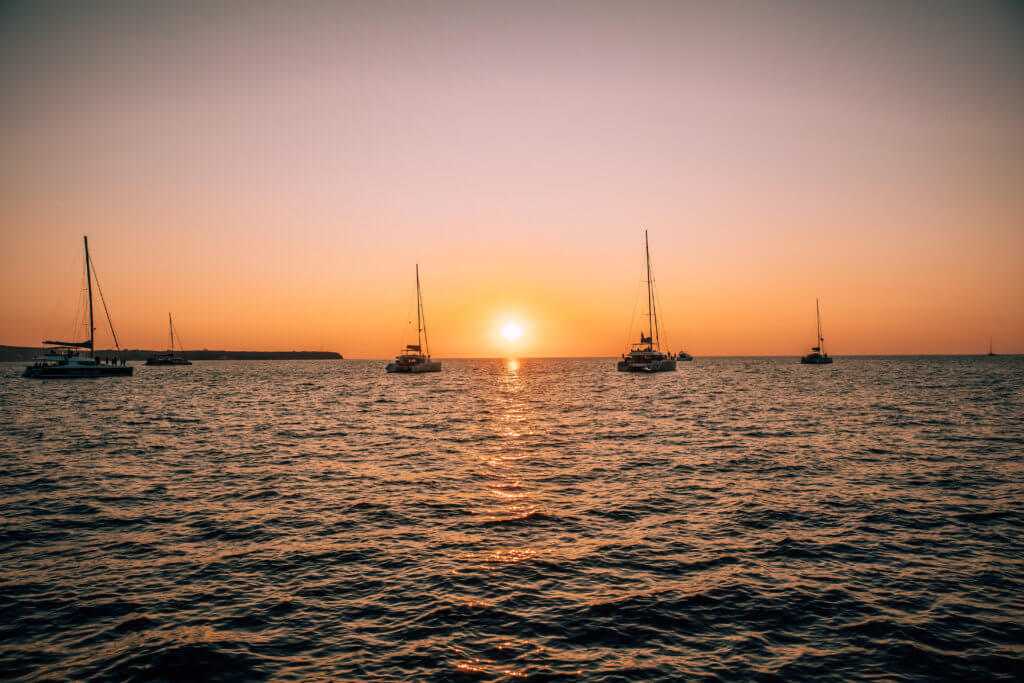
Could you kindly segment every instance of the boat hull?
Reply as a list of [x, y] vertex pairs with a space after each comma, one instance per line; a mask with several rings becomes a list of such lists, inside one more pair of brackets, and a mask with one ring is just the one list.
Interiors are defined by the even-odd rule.
[[391, 373], [416, 374], [431, 372], [441, 372], [441, 362], [430, 361], [430, 362], [411, 364], [406, 364], [393, 362], [386, 365], [386, 372]]
[[51, 379], [91, 378], [113, 376], [129, 376], [133, 374], [133, 366], [101, 366], [27, 366], [22, 376], [28, 378]]
[[618, 362], [617, 369], [621, 372], [631, 372], [646, 373], [672, 371], [676, 371], [676, 360], [672, 359], [664, 359], [641, 362], [622, 360]]
[[829, 356], [805, 356], [801, 358], [801, 364], [810, 364], [814, 365], [821, 364], [831, 364], [834, 360]]

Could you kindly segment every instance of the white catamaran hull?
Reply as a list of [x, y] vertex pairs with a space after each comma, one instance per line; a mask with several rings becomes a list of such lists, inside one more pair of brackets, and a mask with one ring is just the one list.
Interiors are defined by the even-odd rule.
[[617, 371], [628, 372], [653, 372], [674, 371], [677, 369], [676, 364], [676, 360], [670, 359], [639, 362], [624, 360], [618, 361]]
[[402, 364], [394, 362], [390, 363], [386, 366], [386, 372], [391, 373], [416, 373], [437, 372], [441, 371], [441, 362], [428, 362], [413, 364]]
[[129, 376], [133, 374], [133, 366], [107, 366], [103, 365], [95, 366], [69, 365], [57, 366], [52, 365], [48, 366], [27, 366], [22, 377], [42, 379], [56, 379], [89, 378], [112, 376]]

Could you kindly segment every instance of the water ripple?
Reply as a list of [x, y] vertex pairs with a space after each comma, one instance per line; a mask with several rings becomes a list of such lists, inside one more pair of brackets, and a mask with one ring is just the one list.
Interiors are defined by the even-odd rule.
[[699, 359], [663, 376], [623, 376], [609, 360], [446, 361], [444, 374], [428, 377], [389, 376], [373, 361], [200, 362], [186, 368], [139, 368], [135, 378], [74, 382], [26, 382], [11, 365], [0, 370], [0, 671], [11, 680], [563, 680], [1018, 679], [1024, 645], [1024, 360], [1001, 358], [842, 359], [826, 369], [801, 366], [789, 359]]

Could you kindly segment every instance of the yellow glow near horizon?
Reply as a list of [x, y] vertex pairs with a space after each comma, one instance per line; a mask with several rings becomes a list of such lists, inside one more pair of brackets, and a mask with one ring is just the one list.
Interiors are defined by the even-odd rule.
[[509, 341], [516, 341], [522, 336], [523, 330], [521, 326], [514, 322], [508, 322], [502, 327], [501, 332], [502, 337]]
[[[1024, 171], [1019, 3], [944, 3], [940, 12], [895, 11], [881, 3], [718, 3], [586, 3], [561, 3], [378, 3], [269, 3], [241, 19], [231, 3], [148, 3], [146, 12], [124, 12], [118, 3], [6, 3], [0, 13], [0, 80], [7, 105], [0, 113], [0, 244], [19, 254], [0, 267], [0, 344], [37, 348], [43, 339], [61, 339], [76, 320], [85, 234], [122, 347], [165, 350], [169, 310], [187, 349], [336, 351], [348, 358], [387, 358], [415, 318], [414, 263], [419, 265], [431, 351], [441, 358], [613, 357], [639, 336], [630, 320], [646, 323], [644, 231], [649, 230], [659, 320], [671, 346], [700, 356], [803, 355], [816, 340], [815, 299], [820, 297], [826, 349], [833, 355], [983, 353], [1024, 352], [1024, 192], [1013, 190]], [[94, 283], [97, 350], [115, 346]], [[510, 321], [523, 331], [514, 341], [501, 333]]]

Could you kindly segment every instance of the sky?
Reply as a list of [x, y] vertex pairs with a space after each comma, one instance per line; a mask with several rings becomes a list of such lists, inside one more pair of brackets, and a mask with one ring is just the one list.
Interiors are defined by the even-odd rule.
[[[815, 299], [820, 296], [826, 349], [835, 354], [971, 353], [1024, 351], [1024, 5], [1010, 2], [428, 2], [298, 2], [2, 2], [0, 14], [0, 344], [25, 345], [72, 333], [82, 269], [81, 237], [85, 234], [123, 347], [166, 348], [168, 310], [187, 348], [338, 351], [349, 357], [385, 358], [409, 340], [418, 262], [433, 355], [440, 357], [615, 356], [633, 339], [644, 264], [643, 233], [648, 230], [667, 347], [699, 355], [798, 355], [815, 343]], [[514, 344], [498, 333], [511, 320], [525, 331]], [[99, 323], [98, 346], [111, 345]]]

